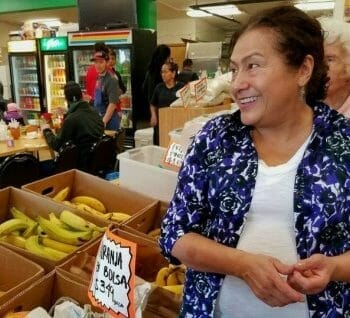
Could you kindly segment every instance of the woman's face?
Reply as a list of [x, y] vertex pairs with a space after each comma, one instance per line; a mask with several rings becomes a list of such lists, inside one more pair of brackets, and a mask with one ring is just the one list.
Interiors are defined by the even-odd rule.
[[329, 82], [329, 86], [327, 90], [327, 97], [331, 98], [337, 94], [349, 90], [350, 82], [350, 74], [347, 74], [346, 67], [346, 58], [350, 59], [347, 55], [346, 51], [339, 42], [336, 42], [332, 44], [325, 44], [325, 55], [326, 61], [329, 67], [328, 74], [330, 78]]
[[161, 69], [161, 73], [162, 79], [165, 83], [170, 83], [175, 80], [175, 72], [170, 70], [168, 65], [164, 63]]
[[231, 56], [231, 65], [232, 73], [231, 92], [241, 111], [241, 119], [244, 124], [259, 127], [269, 127], [278, 124], [290, 115], [295, 104], [301, 101], [300, 94], [300, 87], [298, 84], [298, 70], [294, 69], [287, 65], [282, 54], [275, 49], [276, 45], [276, 33], [272, 30], [268, 28], [258, 28], [247, 31], [239, 38], [235, 46]]

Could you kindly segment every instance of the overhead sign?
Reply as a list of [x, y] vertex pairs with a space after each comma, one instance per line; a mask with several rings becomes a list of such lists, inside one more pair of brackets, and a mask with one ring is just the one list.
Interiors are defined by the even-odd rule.
[[16, 41], [9, 41], [8, 44], [8, 52], [13, 53], [18, 52], [35, 52], [36, 50], [36, 41], [34, 40], [20, 40]]
[[128, 241], [112, 233], [110, 227], [103, 236], [96, 259], [95, 267], [90, 284], [88, 295], [93, 304], [114, 317], [123, 318], [135, 318], [135, 312], [134, 300], [135, 278], [136, 243]]
[[40, 47], [41, 51], [63, 51], [67, 50], [68, 46], [68, 41], [67, 37], [55, 37], [51, 38], [44, 38], [40, 39]]

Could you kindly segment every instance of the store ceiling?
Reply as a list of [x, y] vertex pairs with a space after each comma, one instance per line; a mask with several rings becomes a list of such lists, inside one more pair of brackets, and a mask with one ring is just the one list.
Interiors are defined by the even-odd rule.
[[[78, 22], [78, 12], [77, 8], [67, 8], [65, 9], [45, 10], [39, 11], [23, 12], [3, 14], [0, 15], [0, 22], [6, 22], [18, 26], [22, 25], [24, 21], [47, 18], [58, 18], [65, 22]], [[229, 1], [219, 0], [217, 1], [213, 0], [157, 0], [158, 20], [169, 19], [183, 18], [187, 17], [186, 12], [189, 6], [197, 4], [206, 4], [216, 2], [224, 3]], [[272, 7], [278, 4], [292, 3], [294, 1], [281, 1], [271, 0], [270, 2], [262, 1], [257, 1], [252, 4], [252, 0], [244, 0], [237, 3], [246, 3], [237, 5], [240, 10], [244, 13], [233, 18], [241, 23], [251, 15], [263, 9]], [[238, 26], [237, 23], [216, 17], [207, 17], [205, 18], [195, 18], [197, 19], [201, 19], [227, 32], [233, 31]], [[312, 12], [312, 15], [317, 16], [321, 15], [323, 12]], [[329, 14], [332, 12], [325, 12]]]

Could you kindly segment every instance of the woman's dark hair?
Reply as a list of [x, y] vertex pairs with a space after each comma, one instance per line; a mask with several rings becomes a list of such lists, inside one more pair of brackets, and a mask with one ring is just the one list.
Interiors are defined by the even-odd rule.
[[4, 93], [4, 87], [1, 81], [0, 84], [0, 97], [3, 97]]
[[157, 46], [152, 55], [152, 57], [148, 68], [149, 72], [155, 74], [159, 74], [162, 66], [167, 60], [170, 56], [171, 52], [170, 47], [164, 44], [162, 44]]
[[193, 63], [192, 59], [186, 58], [183, 62], [183, 67], [190, 67], [194, 64]]
[[327, 72], [328, 68], [325, 62], [324, 56], [323, 37], [323, 33], [319, 22], [302, 11], [292, 6], [280, 6], [265, 10], [251, 17], [247, 23], [241, 27], [241, 29], [233, 35], [231, 42], [231, 49], [232, 51], [237, 41], [244, 33], [253, 29], [262, 28], [271, 28], [277, 33], [276, 49], [286, 58], [286, 63], [292, 67], [298, 68], [303, 62], [306, 55], [311, 55], [314, 60], [314, 67], [312, 75], [305, 88], [305, 96], [307, 104], [313, 104], [315, 101], [324, 99], [326, 95], [326, 85], [328, 81]]
[[69, 102], [67, 103], [76, 102], [82, 99], [82, 92], [79, 84], [73, 81], [68, 81], [70, 82], [67, 82], [64, 88], [64, 92], [66, 100]]

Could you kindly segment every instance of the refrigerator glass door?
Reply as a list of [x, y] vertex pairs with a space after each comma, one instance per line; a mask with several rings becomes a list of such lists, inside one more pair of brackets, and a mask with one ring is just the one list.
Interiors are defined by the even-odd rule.
[[52, 113], [58, 108], [67, 108], [67, 105], [64, 94], [64, 87], [66, 83], [66, 69], [65, 54], [56, 54], [54, 55], [44, 55], [45, 75], [45, 83], [47, 100], [48, 112]]
[[82, 90], [85, 90], [85, 78], [87, 70], [94, 63], [90, 61], [90, 60], [93, 55], [93, 49], [87, 49], [89, 50], [84, 49], [86, 50], [74, 50], [73, 53], [73, 60], [74, 76], [74, 80], [81, 86]]
[[19, 107], [23, 109], [30, 110], [40, 111], [40, 97], [37, 70], [37, 63], [35, 55], [12, 55], [10, 59], [13, 72], [14, 97]]
[[121, 128], [132, 128], [132, 120], [131, 122], [132, 115], [131, 110], [132, 112], [132, 99], [131, 76], [131, 59], [130, 55], [131, 53], [129, 48], [116, 48], [116, 64], [115, 69], [120, 73], [123, 82], [126, 88], [126, 92], [120, 96], [121, 107], [122, 109]]

